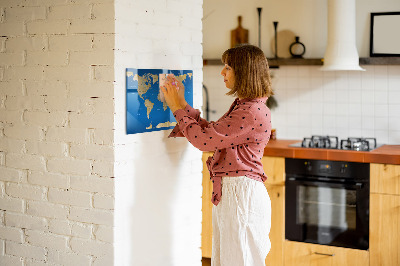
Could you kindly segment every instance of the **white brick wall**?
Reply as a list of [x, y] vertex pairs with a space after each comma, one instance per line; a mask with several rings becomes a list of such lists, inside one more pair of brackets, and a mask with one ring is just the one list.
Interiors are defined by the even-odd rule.
[[114, 80], [114, 0], [1, 0], [0, 5], [0, 113], [0, 265], [112, 265], [113, 256], [114, 176], [113, 170], [114, 154], [113, 146]]
[[69, 211], [69, 206], [62, 205], [58, 204], [54, 204], [43, 201], [28, 201], [26, 204], [26, 214], [28, 214], [37, 217], [52, 218], [65, 219], [68, 217]]
[[101, 0], [1, 0], [0, 5], [0, 138], [0, 265], [114, 265], [201, 265], [200, 243], [201, 205], [201, 153], [192, 147], [183, 139], [167, 139], [168, 131], [126, 136], [125, 131], [125, 67], [151, 68], [190, 69], [194, 70], [194, 107], [201, 107], [202, 59], [202, 0], [159, 0], [155, 1]]
[[49, 250], [48, 255], [48, 261], [51, 263], [63, 265], [83, 265], [87, 266], [91, 265], [91, 260], [92, 262], [91, 256], [82, 254], [80, 253], [69, 252], [65, 252], [54, 250]]
[[28, 215], [24, 214], [20, 214], [11, 212], [7, 212], [5, 215], [5, 225], [10, 227], [37, 230], [42, 230], [42, 231], [48, 228], [48, 224], [50, 222], [46, 219], [42, 217]]
[[35, 230], [25, 230], [26, 240], [27, 243], [32, 245], [46, 248], [50, 249], [61, 250], [65, 250], [69, 247], [67, 247], [68, 243], [68, 237], [63, 235], [58, 235], [50, 233], [37, 231]]
[[131, 135], [126, 135], [125, 120], [126, 115], [125, 104], [125, 68], [147, 68], [192, 69], [194, 73], [194, 107], [199, 108], [201, 104], [202, 72], [202, 0], [158, 0], [154, 1], [140, 0], [136, 1], [124, 0], [117, 0], [115, 10], [116, 17], [115, 88], [115, 115], [114, 119], [115, 135], [115, 163], [114, 167], [115, 181], [115, 233], [114, 237], [115, 247], [114, 265], [201, 265], [201, 189], [202, 174], [201, 153], [190, 145], [185, 139], [167, 139], [169, 131], [163, 131]]
[[25, 259], [33, 259], [39, 261], [44, 261], [46, 258], [46, 249], [43, 247], [36, 246], [25, 243], [21, 244], [13, 241], [6, 241], [5, 244], [5, 254], [10, 256], [14, 256], [16, 258], [21, 257]]

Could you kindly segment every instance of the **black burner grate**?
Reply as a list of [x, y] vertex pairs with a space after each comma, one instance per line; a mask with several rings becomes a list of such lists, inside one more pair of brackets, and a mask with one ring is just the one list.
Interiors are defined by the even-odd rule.
[[375, 149], [377, 146], [376, 138], [347, 138], [349, 139], [345, 139], [341, 140], [341, 149], [349, 150], [364, 151], [368, 151], [372, 149]]
[[325, 148], [338, 149], [338, 137], [334, 136], [322, 136], [314, 135], [310, 138], [304, 138], [302, 142], [302, 147], [315, 148]]
[[377, 148], [376, 138], [349, 137], [349, 138], [341, 140], [339, 146], [339, 141], [337, 136], [332, 136], [314, 135], [311, 137], [305, 137], [301, 143], [301, 147], [310, 148], [315, 148], [338, 149], [346, 150], [365, 151], [369, 151], [373, 149]]

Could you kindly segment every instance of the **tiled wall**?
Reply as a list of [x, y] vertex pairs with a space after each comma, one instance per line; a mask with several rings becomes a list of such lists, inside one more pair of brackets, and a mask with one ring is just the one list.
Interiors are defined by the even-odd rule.
[[[366, 71], [362, 72], [341, 71], [335, 72], [326, 72], [320, 71], [318, 66], [283, 66], [278, 69], [271, 69], [275, 94], [279, 106], [272, 111], [272, 119], [273, 127], [277, 129], [277, 137], [283, 139], [299, 139], [313, 135], [334, 135], [340, 138], [355, 137], [376, 137], [378, 142], [382, 144], [400, 144], [400, 66], [376, 65], [364, 65]], [[231, 97], [223, 96], [226, 91], [219, 73], [222, 66], [210, 66], [204, 68], [204, 84], [210, 89], [210, 109], [218, 111], [211, 115], [212, 120], [218, 119], [229, 106], [232, 101]]]

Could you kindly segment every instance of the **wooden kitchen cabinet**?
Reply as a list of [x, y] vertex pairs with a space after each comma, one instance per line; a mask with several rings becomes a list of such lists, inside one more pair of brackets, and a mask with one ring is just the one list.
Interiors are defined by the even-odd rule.
[[364, 266], [369, 265], [369, 255], [368, 251], [353, 249], [339, 247], [320, 245], [299, 242], [289, 241], [286, 240], [284, 244], [285, 248], [284, 265], [287, 266], [348, 266]]
[[212, 191], [212, 183], [210, 180], [210, 175], [206, 163], [208, 157], [214, 154], [210, 152], [204, 152], [202, 157], [203, 165], [203, 179], [202, 184], [203, 188], [202, 197], [202, 228], [201, 241], [202, 257], [211, 258], [212, 252], [212, 207], [213, 205], [211, 201]]
[[265, 183], [271, 202], [271, 230], [269, 235], [271, 243], [271, 249], [266, 258], [266, 266], [270, 266], [283, 265], [284, 236], [285, 234], [285, 187], [284, 188], [285, 180], [285, 158], [281, 157], [274, 157], [264, 156], [262, 159], [263, 168], [268, 178]]
[[285, 232], [285, 227], [284, 216], [285, 218], [284, 207], [285, 190], [284, 186], [271, 185], [265, 184], [271, 201], [271, 228], [269, 236], [271, 243], [271, 248], [266, 258], [266, 266], [270, 266], [283, 265], [284, 238]]
[[265, 184], [272, 185], [285, 185], [285, 158], [282, 157], [278, 157], [264, 156], [261, 161], [263, 165], [263, 168], [268, 178], [265, 182]]
[[400, 195], [400, 165], [382, 164], [378, 164], [370, 163], [370, 189], [371, 193], [378, 193], [396, 195]]
[[373, 193], [370, 197], [370, 256], [371, 266], [377, 266], [381, 265], [390, 266], [396, 266], [400, 265], [400, 196], [394, 195], [377, 194]]
[[378, 164], [370, 164], [371, 172], [370, 176], [371, 182], [370, 209], [370, 266], [387, 265], [400, 265], [400, 183], [400, 165]]
[[[266, 187], [271, 200], [272, 210], [272, 216], [270, 238], [272, 247], [266, 259], [266, 265], [283, 265], [284, 235], [284, 182], [285, 178], [284, 171], [284, 165], [285, 159], [282, 157], [263, 157], [262, 162], [268, 178], [265, 184]], [[203, 155], [203, 183], [202, 206], [202, 257], [210, 258], [212, 254], [212, 205], [211, 201], [212, 189], [212, 184], [210, 181], [210, 176], [206, 165], [206, 161], [209, 156], [213, 156], [211, 152], [205, 152]]]

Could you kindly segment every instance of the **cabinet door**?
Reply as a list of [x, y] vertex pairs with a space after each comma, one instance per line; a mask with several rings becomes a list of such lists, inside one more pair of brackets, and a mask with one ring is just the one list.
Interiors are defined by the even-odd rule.
[[380, 164], [370, 164], [370, 189], [371, 193], [379, 193], [396, 195], [400, 195], [400, 165]]
[[285, 266], [355, 266], [365, 266], [369, 265], [369, 255], [368, 251], [344, 248], [312, 244], [289, 241], [285, 240]]
[[211, 201], [212, 191], [212, 184], [210, 181], [210, 177], [208, 169], [206, 165], [206, 162], [209, 156], [212, 156], [212, 153], [208, 152], [204, 152], [202, 157], [203, 165], [203, 179], [202, 184], [203, 188], [202, 197], [202, 240], [201, 239], [202, 245], [202, 257], [211, 258], [212, 250], [212, 205]]
[[285, 231], [284, 222], [285, 213], [284, 211], [285, 201], [284, 186], [277, 186], [265, 184], [271, 201], [271, 230], [269, 236], [271, 243], [271, 249], [268, 254], [266, 258], [266, 266], [272, 266], [283, 265], [284, 236]]
[[389, 266], [400, 265], [400, 196], [393, 195], [375, 194], [374, 193], [370, 195], [370, 254], [371, 266], [385, 265]]
[[264, 156], [262, 159], [263, 168], [268, 178], [267, 179], [265, 183], [267, 184], [280, 185], [284, 185], [285, 183], [285, 158], [281, 157], [276, 157]]

